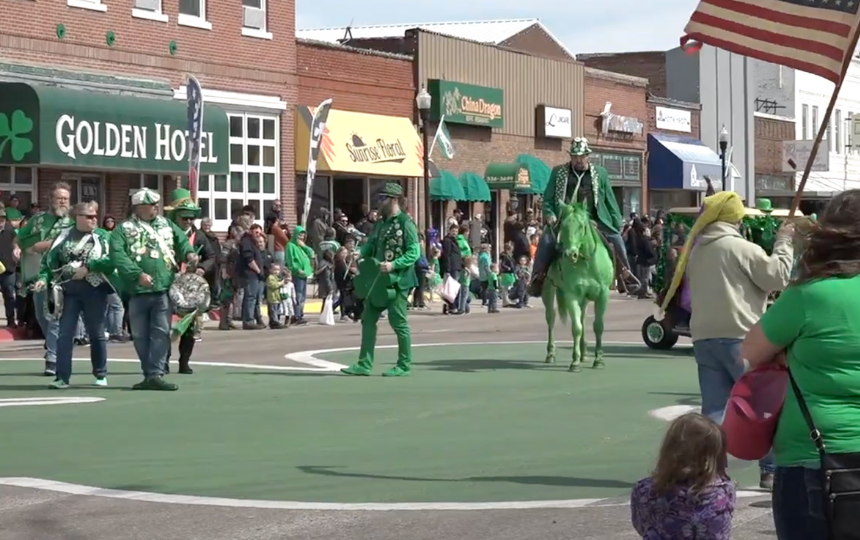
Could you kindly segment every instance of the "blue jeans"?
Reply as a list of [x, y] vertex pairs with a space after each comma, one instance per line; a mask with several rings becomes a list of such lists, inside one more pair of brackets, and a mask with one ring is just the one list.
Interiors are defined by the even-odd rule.
[[255, 324], [261, 320], [261, 309], [260, 304], [262, 293], [264, 289], [264, 283], [255, 277], [249, 277], [246, 281], [243, 287], [242, 312], [242, 318], [243, 324], [247, 324], [251, 325]]
[[141, 368], [145, 378], [159, 377], [164, 375], [165, 366], [171, 346], [170, 339], [170, 332], [172, 311], [167, 291], [163, 292], [132, 295], [129, 300], [129, 319], [133, 340], [133, 345], [141, 363]]
[[[721, 424], [732, 388], [735, 383], [745, 372], [741, 360], [740, 350], [742, 339], [734, 339], [712, 338], [693, 341], [694, 353], [698, 369], [698, 375], [700, 390], [702, 398], [702, 414]], [[774, 472], [774, 464], [772, 452], [758, 462], [762, 472]]]
[[72, 358], [74, 345], [73, 341], [78, 333], [78, 325], [81, 318], [90, 337], [90, 354], [93, 375], [97, 378], [104, 378], [107, 373], [107, 354], [106, 341], [104, 333], [105, 325], [105, 315], [107, 304], [107, 293], [103, 290], [89, 286], [81, 286], [77, 291], [65, 293], [63, 311], [58, 324], [57, 356], [56, 377], [69, 384], [72, 373]]
[[124, 312], [122, 302], [118, 294], [114, 292], [107, 296], [106, 324], [108, 333], [111, 336], [119, 336], [123, 334], [122, 324]]
[[295, 315], [297, 320], [301, 320], [304, 319], [304, 308], [306, 299], [307, 285], [307, 278], [298, 278], [293, 275], [293, 281], [296, 294], [296, 298]]
[[[549, 267], [550, 263], [554, 260], [556, 248], [556, 232], [550, 227], [545, 227], [539, 241], [533, 266], [533, 275], [545, 274]], [[602, 227], [598, 226], [599, 231], [614, 248], [620, 264], [625, 268], [631, 270], [625, 244], [620, 234], [607, 231]]]
[[802, 467], [776, 467], [772, 499], [773, 517], [778, 540], [828, 540], [828, 529], [824, 505], [822, 473], [820, 469], [813, 469]]
[[45, 353], [46, 369], [55, 369], [57, 354], [57, 343], [59, 328], [59, 321], [48, 317], [46, 312], [47, 292], [47, 288], [40, 291], [34, 291], [33, 295], [35, 313], [38, 323], [45, 338], [46, 353]]

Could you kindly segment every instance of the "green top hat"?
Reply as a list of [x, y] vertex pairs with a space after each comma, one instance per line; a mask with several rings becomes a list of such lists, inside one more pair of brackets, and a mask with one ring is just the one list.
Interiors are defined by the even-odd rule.
[[760, 211], [766, 213], [770, 213], [774, 211], [771, 200], [766, 198], [759, 198], [756, 203], [756, 208]]
[[572, 156], [582, 156], [589, 155], [591, 152], [587, 139], [584, 137], [576, 137], [572, 142], [568, 153]]
[[176, 188], [171, 193], [171, 204], [163, 209], [167, 212], [173, 212], [175, 215], [195, 218], [199, 217], [201, 210], [195, 203], [192, 198], [189, 190], [182, 188]]
[[379, 197], [403, 197], [403, 189], [401, 185], [397, 183], [389, 182], [391, 183], [386, 183], [379, 193]]

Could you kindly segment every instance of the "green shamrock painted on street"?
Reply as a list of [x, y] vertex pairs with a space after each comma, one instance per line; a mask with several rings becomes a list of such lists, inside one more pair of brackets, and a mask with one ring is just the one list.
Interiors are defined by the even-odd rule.
[[33, 144], [30, 139], [22, 136], [30, 133], [33, 128], [33, 121], [21, 110], [14, 110], [11, 116], [11, 120], [5, 113], [0, 113], [0, 139], [2, 139], [2, 143], [0, 143], [0, 157], [4, 154], [7, 145], [11, 145], [10, 152], [12, 159], [16, 162], [20, 162], [29, 152], [33, 150]]

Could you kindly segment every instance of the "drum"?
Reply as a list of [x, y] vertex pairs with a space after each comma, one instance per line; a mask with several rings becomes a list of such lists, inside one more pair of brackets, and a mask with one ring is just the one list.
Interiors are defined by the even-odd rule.
[[61, 285], [50, 284], [48, 288], [47, 293], [47, 300], [45, 304], [45, 311], [48, 318], [55, 320], [59, 320], [62, 315], [64, 303], [64, 293]]
[[180, 315], [185, 315], [195, 311], [204, 312], [208, 310], [210, 303], [210, 289], [207, 281], [201, 276], [195, 273], [182, 273], [177, 275], [168, 292], [170, 300], [174, 307], [175, 312]]

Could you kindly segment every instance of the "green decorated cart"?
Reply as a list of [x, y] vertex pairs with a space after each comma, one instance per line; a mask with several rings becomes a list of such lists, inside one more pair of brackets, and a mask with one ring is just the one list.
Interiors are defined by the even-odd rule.
[[[641, 331], [643, 339], [647, 346], [654, 349], [666, 350], [672, 348], [681, 336], [690, 337], [689, 321], [690, 313], [679, 305], [681, 294], [676, 294], [662, 318], [657, 314], [673, 274], [675, 264], [689, 232], [701, 211], [700, 207], [685, 207], [669, 209], [664, 221], [662, 242], [655, 280], [655, 290], [661, 291], [656, 300], [655, 315], [649, 316], [643, 323]], [[788, 217], [789, 210], [772, 210], [770, 200], [760, 199], [756, 208], [748, 208], [741, 224], [741, 232], [746, 239], [761, 246], [770, 254], [773, 249], [776, 233], [784, 219]]]

